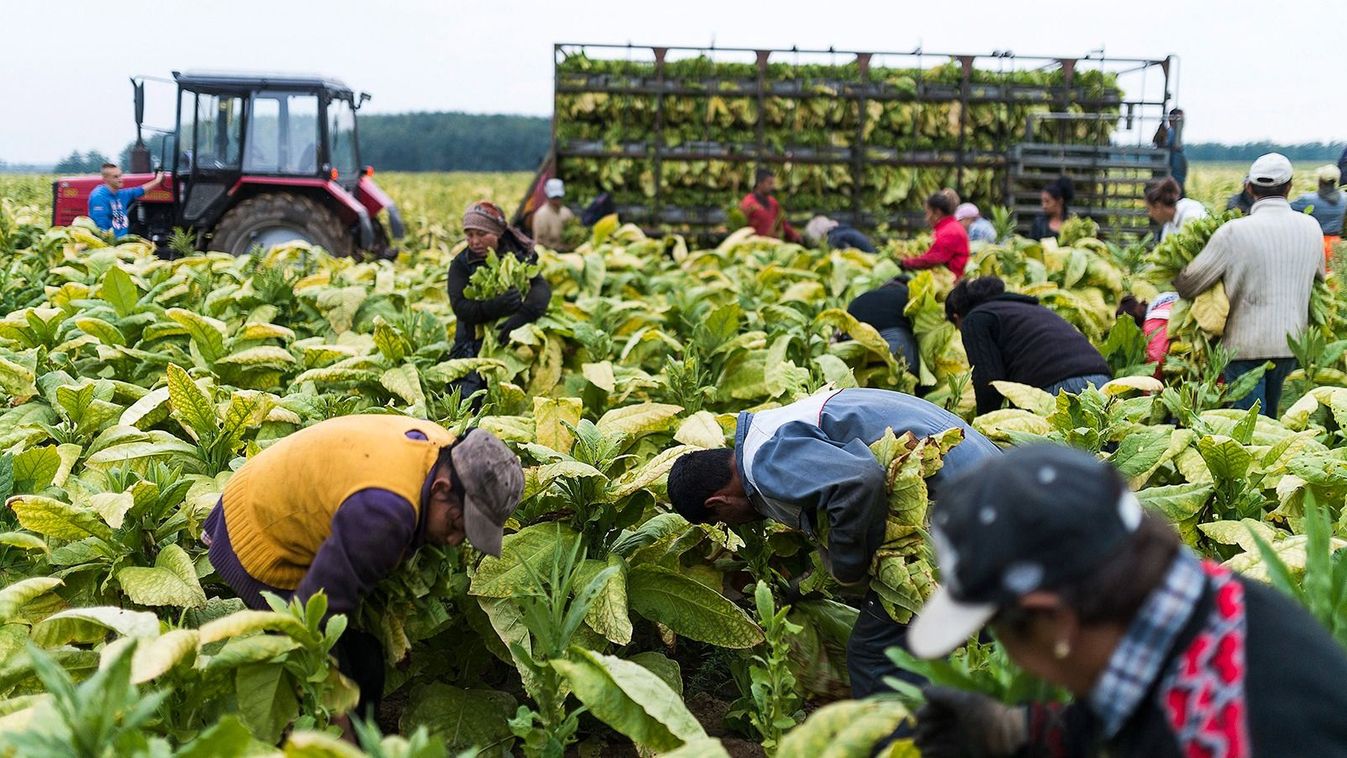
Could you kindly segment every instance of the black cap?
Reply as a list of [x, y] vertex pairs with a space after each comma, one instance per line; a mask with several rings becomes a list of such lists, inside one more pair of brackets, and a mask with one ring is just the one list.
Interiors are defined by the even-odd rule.
[[1050, 590], [1088, 575], [1137, 529], [1142, 519], [1142, 508], [1121, 475], [1112, 466], [1082, 451], [1058, 445], [1042, 444], [1013, 449], [947, 483], [931, 514], [931, 531], [943, 583], [922, 610], [908, 633], [912, 653], [925, 658], [944, 656], [985, 625], [999, 609], [1012, 605], [1019, 597], [1037, 590]]

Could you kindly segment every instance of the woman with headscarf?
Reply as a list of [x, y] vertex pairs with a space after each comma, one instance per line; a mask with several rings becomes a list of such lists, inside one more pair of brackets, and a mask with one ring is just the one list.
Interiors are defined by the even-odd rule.
[[[471, 204], [464, 213], [462, 225], [467, 239], [467, 247], [451, 261], [448, 274], [448, 291], [451, 307], [457, 319], [455, 338], [450, 358], [475, 358], [482, 347], [482, 329], [495, 328], [502, 343], [507, 341], [509, 333], [519, 327], [537, 320], [546, 312], [551, 296], [551, 287], [541, 274], [532, 278], [527, 296], [514, 289], [487, 300], [477, 300], [464, 294], [473, 273], [485, 263], [489, 251], [495, 250], [499, 256], [514, 255], [526, 263], [535, 263], [537, 259], [532, 240], [507, 223], [504, 213], [491, 202], [481, 201]], [[464, 395], [470, 394], [466, 385]]]
[[1041, 193], [1041, 206], [1042, 212], [1035, 217], [1032, 223], [1029, 238], [1035, 240], [1049, 238], [1056, 239], [1063, 224], [1070, 216], [1069, 206], [1074, 197], [1074, 187], [1069, 177], [1061, 176], [1046, 185]]

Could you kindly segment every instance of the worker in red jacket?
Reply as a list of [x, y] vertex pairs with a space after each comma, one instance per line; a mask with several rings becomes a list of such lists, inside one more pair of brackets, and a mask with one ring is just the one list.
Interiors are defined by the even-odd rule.
[[748, 225], [752, 227], [758, 235], [782, 239], [800, 244], [803, 239], [787, 220], [780, 204], [774, 196], [775, 186], [775, 175], [770, 169], [760, 168], [755, 175], [755, 183], [753, 191], [745, 196], [739, 205], [746, 217]]
[[970, 254], [969, 238], [965, 228], [953, 217], [957, 202], [946, 190], [930, 195], [925, 204], [926, 219], [933, 229], [934, 239], [928, 251], [921, 256], [901, 260], [900, 265], [906, 269], [923, 269], [945, 266], [958, 277], [963, 276]]

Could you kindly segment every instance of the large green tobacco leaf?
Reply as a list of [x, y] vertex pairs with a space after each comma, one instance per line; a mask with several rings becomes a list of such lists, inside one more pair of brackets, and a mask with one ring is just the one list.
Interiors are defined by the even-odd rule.
[[151, 428], [169, 415], [170, 390], [166, 385], [151, 391], [136, 401], [122, 412], [118, 424], [144, 430]]
[[0, 591], [0, 622], [7, 622], [15, 616], [21, 608], [33, 600], [61, 586], [63, 582], [60, 578], [46, 577], [32, 577], [12, 583]]
[[255, 742], [246, 726], [234, 714], [229, 714], [200, 734], [177, 752], [176, 758], [241, 758], [247, 755], [252, 755], [265, 746]]
[[1172, 431], [1162, 426], [1138, 430], [1125, 436], [1119, 444], [1118, 448], [1110, 457], [1110, 461], [1124, 476], [1131, 478], [1151, 470], [1161, 459], [1169, 448]]
[[355, 316], [369, 294], [364, 287], [351, 286], [339, 288], [326, 288], [317, 293], [315, 304], [328, 320], [334, 332], [338, 334], [349, 331], [353, 325]]
[[203, 607], [206, 602], [206, 596], [196, 575], [194, 564], [184, 549], [176, 544], [161, 549], [152, 568], [128, 567], [118, 571], [117, 578], [123, 590], [132, 601], [145, 606], [173, 606], [183, 608]]
[[96, 469], [119, 469], [131, 466], [139, 469], [153, 463], [167, 461], [189, 467], [196, 473], [197, 448], [193, 444], [166, 432], [154, 430], [149, 432], [146, 439], [136, 439], [124, 443], [111, 445], [89, 456], [85, 462], [87, 466]]
[[299, 713], [299, 705], [294, 692], [294, 686], [283, 665], [274, 663], [256, 663], [241, 666], [235, 673], [235, 694], [241, 714], [245, 723], [256, 738], [269, 744], [275, 744], [283, 731]]
[[506, 536], [502, 543], [502, 551], [499, 557], [488, 556], [483, 559], [469, 587], [470, 594], [490, 598], [506, 598], [530, 592], [535, 583], [530, 580], [528, 566], [540, 574], [555, 561], [557, 554], [570, 551], [576, 533], [560, 523], [546, 523], [527, 527], [514, 534]]
[[39, 492], [52, 484], [61, 467], [62, 460], [56, 446], [45, 446], [26, 450], [13, 457], [12, 470], [14, 490], [21, 493]]
[[575, 582], [577, 587], [586, 587], [604, 568], [617, 567], [617, 571], [611, 574], [586, 612], [585, 621], [595, 631], [616, 644], [623, 645], [630, 643], [633, 630], [628, 610], [626, 563], [619, 555], [610, 555], [606, 562], [592, 559], [583, 561], [578, 568]]
[[1016, 407], [1046, 417], [1056, 409], [1056, 401], [1053, 395], [1039, 388], [1014, 382], [997, 380], [990, 384], [1007, 400]]
[[441, 741], [452, 750], [463, 750], [475, 747], [481, 749], [494, 745], [500, 747], [478, 755], [507, 755], [503, 742], [508, 745], [511, 733], [507, 720], [513, 715], [517, 705], [515, 699], [506, 693], [488, 689], [465, 689], [440, 682], [434, 682], [416, 688], [410, 694], [407, 707], [402, 713], [399, 723], [400, 732], [411, 734], [419, 727], [425, 726], [434, 738]]
[[11, 357], [0, 354], [0, 391], [10, 398], [10, 404], [17, 404], [25, 402], [38, 394], [35, 369], [20, 360], [15, 360], [18, 356]]
[[131, 315], [137, 308], [139, 297], [139, 291], [129, 274], [119, 266], [115, 265], [110, 267], [104, 275], [98, 291], [98, 297], [112, 305], [118, 315], [124, 317]]
[[157, 637], [159, 633], [159, 621], [153, 613], [145, 611], [133, 611], [112, 607], [88, 607], [67, 610], [51, 615], [32, 628], [32, 640], [46, 649], [73, 642], [85, 643], [100, 642], [112, 631], [124, 637]]
[[598, 430], [605, 436], [618, 439], [624, 443], [646, 434], [668, 429], [679, 413], [683, 410], [681, 406], [657, 403], [644, 403], [611, 410], [604, 414], [597, 423]]
[[1031, 412], [1017, 408], [1009, 408], [990, 412], [979, 416], [973, 420], [972, 426], [978, 432], [997, 442], [1009, 442], [1015, 434], [1045, 436], [1053, 431], [1051, 423], [1044, 418]]
[[229, 366], [247, 370], [262, 369], [285, 370], [295, 363], [295, 357], [286, 349], [276, 346], [263, 345], [245, 349], [223, 356], [215, 362], [219, 366]]
[[[805, 722], [789, 732], [781, 741], [777, 754], [781, 758], [814, 758], [818, 756], [869, 756], [876, 741], [891, 733], [910, 715], [906, 707], [894, 700], [864, 700], [859, 701], [844, 701], [827, 705], [811, 714]], [[912, 753], [896, 753], [907, 756]]]
[[1183, 521], [1199, 513], [1214, 492], [1214, 486], [1209, 483], [1188, 483], [1175, 485], [1147, 488], [1137, 493], [1138, 499], [1143, 505], [1159, 512], [1172, 522]]
[[626, 497], [643, 488], [662, 487], [674, 463], [686, 453], [698, 449], [690, 446], [680, 445], [663, 451], [638, 468], [628, 472], [617, 479], [609, 486], [608, 497], [614, 501]]
[[227, 327], [223, 322], [182, 308], [171, 308], [164, 312], [168, 317], [182, 326], [190, 336], [192, 344], [206, 361], [212, 364], [225, 354], [225, 341], [227, 334]]
[[534, 397], [533, 402], [536, 442], [558, 452], [569, 454], [576, 438], [570, 430], [579, 424], [583, 411], [583, 402], [578, 398], [540, 398]]
[[208, 441], [217, 429], [216, 413], [213, 403], [208, 395], [198, 387], [187, 372], [175, 364], [170, 364], [167, 368], [167, 384], [170, 395], [170, 407], [192, 437], [201, 442]]
[[672, 689], [656, 675], [639, 664], [579, 648], [573, 648], [568, 659], [552, 661], [552, 665], [566, 678], [576, 696], [597, 717], [638, 744], [654, 750], [673, 750], [688, 740], [705, 738], [705, 732]]
[[7, 504], [14, 512], [24, 528], [47, 537], [69, 540], [80, 540], [90, 536], [109, 541], [113, 539], [112, 531], [95, 510], [84, 508], [51, 498], [33, 495], [11, 497]]
[[655, 566], [644, 565], [632, 568], [628, 576], [627, 592], [633, 609], [643, 616], [663, 624], [678, 634], [697, 640], [724, 647], [738, 649], [749, 648], [763, 641], [763, 632], [745, 612], [718, 592], [682, 574]]
[[1220, 481], [1228, 481], [1242, 479], [1248, 471], [1253, 462], [1253, 456], [1245, 447], [1231, 438], [1220, 435], [1208, 435], [1198, 439], [1197, 448], [1213, 477]]
[[132, 682], [138, 684], [153, 680], [174, 668], [180, 663], [193, 661], [198, 649], [199, 633], [192, 629], [175, 629], [151, 640], [145, 640], [139, 643], [132, 659]]
[[271, 611], [244, 610], [235, 612], [207, 623], [200, 628], [201, 644], [206, 644], [262, 631], [279, 631], [295, 637], [304, 637], [308, 632], [304, 624], [290, 615]]
[[206, 671], [225, 671], [234, 669], [244, 665], [270, 661], [300, 647], [300, 643], [288, 636], [259, 634], [247, 637], [237, 637], [229, 639], [222, 648], [207, 661], [205, 667]]

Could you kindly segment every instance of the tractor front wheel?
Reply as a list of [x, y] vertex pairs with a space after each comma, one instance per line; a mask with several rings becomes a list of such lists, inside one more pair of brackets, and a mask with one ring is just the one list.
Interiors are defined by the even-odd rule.
[[322, 247], [335, 256], [344, 257], [353, 255], [355, 247], [354, 241], [339, 217], [329, 208], [309, 197], [288, 193], [266, 193], [249, 198], [228, 211], [215, 228], [210, 249], [223, 251], [237, 255], [246, 253], [256, 247], [266, 248], [298, 240]]

